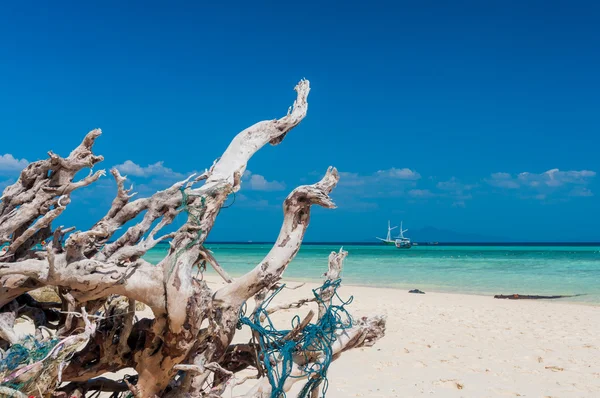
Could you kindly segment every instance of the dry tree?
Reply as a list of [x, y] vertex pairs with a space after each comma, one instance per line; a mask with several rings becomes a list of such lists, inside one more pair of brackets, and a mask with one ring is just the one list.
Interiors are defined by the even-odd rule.
[[[106, 173], [91, 169], [104, 158], [93, 153], [91, 148], [102, 131], [93, 129], [66, 158], [48, 151], [49, 158], [29, 164], [21, 173], [17, 182], [3, 190], [0, 206], [0, 394], [19, 396], [88, 396], [103, 391], [113, 392], [113, 397], [125, 392], [136, 397], [218, 397], [250, 378], [259, 378], [245, 396], [254, 397], [282, 396], [296, 383], [307, 383], [301, 394], [316, 397], [323, 382], [323, 363], [337, 359], [344, 350], [374, 344], [385, 332], [385, 317], [371, 316], [349, 322], [332, 311], [343, 307], [331, 304], [346, 251], [332, 252], [325, 283], [313, 298], [267, 308], [270, 295], [277, 290], [284, 271], [298, 251], [309, 222], [311, 206], [336, 207], [328, 195], [339, 181], [337, 169], [329, 168], [320, 182], [295, 188], [283, 202], [284, 220], [277, 240], [263, 260], [250, 272], [234, 280], [203, 245], [227, 197], [239, 190], [248, 160], [267, 143], [277, 145], [306, 116], [309, 81], [301, 80], [296, 87], [297, 98], [283, 118], [259, 122], [236, 135], [220, 158], [206, 172], [188, 178], [146, 198], [137, 198], [125, 185], [126, 179], [115, 169], [111, 170], [118, 189], [109, 211], [87, 231], [52, 226], [71, 201], [71, 192], [94, 183]], [[319, 311], [317, 316], [311, 311], [288, 332], [265, 336], [261, 323], [276, 310], [298, 307], [318, 299]], [[228, 283], [214, 290], [196, 276], [198, 267], [208, 264]], [[35, 335], [24, 337], [15, 332], [15, 319], [26, 315], [35, 322]], [[147, 262], [143, 256], [160, 242], [169, 242], [167, 254], [157, 265]], [[244, 345], [231, 343], [242, 320], [253, 327], [253, 339]], [[133, 367], [138, 374], [119, 380], [109, 380], [101, 375]], [[137, 301], [151, 308], [154, 318], [137, 319], [134, 315]], [[29, 293], [41, 288], [54, 288], [55, 299], [36, 299]], [[160, 234], [183, 211], [187, 219], [175, 232]], [[250, 317], [239, 314], [245, 303], [252, 299], [257, 309]], [[74, 182], [75, 175], [83, 169], [90, 169], [89, 176]], [[241, 378], [238, 372], [256, 368], [256, 376]], [[133, 219], [141, 219], [134, 226], [123, 227]], [[326, 339], [320, 336], [328, 326]], [[269, 377], [269, 371], [280, 378]]]

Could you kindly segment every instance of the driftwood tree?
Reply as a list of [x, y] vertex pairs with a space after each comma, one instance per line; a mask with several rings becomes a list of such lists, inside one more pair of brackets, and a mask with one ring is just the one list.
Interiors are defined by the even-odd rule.
[[[271, 397], [271, 387], [261, 370], [261, 355], [256, 343], [232, 344], [242, 305], [251, 298], [259, 304], [277, 286], [286, 268], [298, 251], [309, 222], [311, 206], [335, 207], [329, 195], [339, 179], [336, 168], [329, 168], [320, 182], [295, 188], [284, 201], [284, 220], [278, 237], [269, 254], [251, 271], [234, 281], [203, 245], [226, 198], [240, 189], [242, 177], [249, 159], [267, 143], [277, 145], [306, 116], [309, 82], [303, 79], [296, 87], [297, 99], [283, 118], [256, 123], [237, 135], [219, 159], [203, 174], [191, 177], [149, 197], [136, 199], [117, 170], [111, 170], [119, 191], [106, 215], [88, 230], [72, 232], [72, 228], [53, 227], [53, 223], [69, 204], [72, 191], [91, 185], [106, 173], [102, 170], [92, 173], [91, 169], [104, 158], [92, 153], [92, 146], [101, 133], [98, 129], [88, 133], [81, 144], [66, 157], [49, 152], [49, 158], [31, 163], [21, 173], [17, 182], [5, 189], [0, 202], [0, 354], [6, 359], [21, 337], [14, 330], [15, 319], [26, 314], [35, 321], [37, 343], [53, 339], [52, 348], [35, 363], [9, 370], [0, 368], [0, 395], [20, 385], [21, 393], [38, 396], [55, 395], [82, 396], [97, 391], [129, 391], [136, 397], [173, 396], [220, 396], [244, 380], [235, 375], [242, 370], [256, 368], [258, 380], [247, 396]], [[385, 318], [376, 316], [354, 321], [350, 328], [338, 331], [330, 350], [334, 360], [345, 350], [372, 344], [384, 334]], [[215, 291], [195, 277], [198, 267], [209, 263], [228, 283]], [[322, 361], [321, 355], [295, 356], [292, 372], [295, 377], [287, 381], [283, 391], [288, 391], [293, 383], [306, 381], [306, 361]], [[149, 264], [142, 256], [162, 240], [170, 243], [167, 255], [157, 264]], [[61, 302], [43, 302], [32, 298], [27, 292], [49, 286], [56, 289]], [[345, 252], [331, 254], [327, 279], [337, 278]], [[100, 375], [132, 367], [138, 374], [120, 381], [109, 381]], [[137, 319], [134, 315], [136, 300], [150, 306], [154, 319]], [[160, 234], [182, 212], [188, 213], [185, 224], [172, 233]], [[288, 338], [292, 339], [312, 320], [312, 311]], [[73, 181], [76, 173], [89, 168], [91, 174], [79, 181]], [[270, 309], [299, 308], [306, 300]], [[116, 234], [117, 230], [139, 216], [142, 220]], [[322, 296], [333, 295], [330, 286]], [[318, 320], [327, 310], [320, 307]]]

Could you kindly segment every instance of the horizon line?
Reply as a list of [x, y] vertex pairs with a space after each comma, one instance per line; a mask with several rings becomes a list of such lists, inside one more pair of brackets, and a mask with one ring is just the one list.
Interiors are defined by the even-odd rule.
[[[426, 242], [416, 242], [420, 246], [507, 246], [600, 246], [600, 242], [590, 241], [582, 241], [578, 242], [568, 241], [559, 242], [547, 241], [525, 241], [510, 241], [468, 242], [445, 242], [430, 241]], [[379, 242], [357, 241], [309, 241], [307, 242], [302, 242], [302, 245], [351, 245], [386, 246]], [[258, 244], [268, 244], [273, 245], [275, 241], [209, 241], [204, 244], [243, 244], [247, 245]], [[168, 242], [161, 242], [158, 244], [168, 244]]]

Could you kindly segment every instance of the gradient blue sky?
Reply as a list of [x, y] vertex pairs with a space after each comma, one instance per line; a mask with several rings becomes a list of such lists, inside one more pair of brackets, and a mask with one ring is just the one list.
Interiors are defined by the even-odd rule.
[[[293, 85], [303, 76], [311, 80], [309, 115], [279, 146], [262, 149], [249, 163], [250, 173], [234, 205], [221, 213], [211, 240], [274, 240], [281, 222], [281, 201], [295, 185], [317, 180], [331, 163], [344, 173], [334, 198], [340, 207], [335, 211], [315, 210], [306, 240], [364, 240], [384, 233], [388, 218], [414, 229], [430, 226], [518, 240], [600, 240], [600, 192], [598, 155], [600, 140], [600, 3], [579, 1], [329, 2], [105, 2], [3, 3], [0, 7], [0, 135], [0, 188], [15, 180], [23, 161], [43, 158], [48, 149], [66, 156], [88, 131], [99, 126], [104, 132], [95, 149], [105, 156], [104, 169], [120, 164], [142, 194], [156, 190], [191, 172], [209, 167], [236, 133], [256, 121], [282, 116], [294, 99]], [[114, 194], [114, 184], [108, 176], [95, 187], [77, 192], [61, 223], [84, 228], [104, 214]]]

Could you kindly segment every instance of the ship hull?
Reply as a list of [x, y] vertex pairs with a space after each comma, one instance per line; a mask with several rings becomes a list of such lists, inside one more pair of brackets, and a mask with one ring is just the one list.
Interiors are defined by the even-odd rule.
[[396, 248], [401, 249], [409, 249], [412, 247], [412, 243], [408, 240], [407, 239], [405, 240], [397, 240], [395, 243]]

